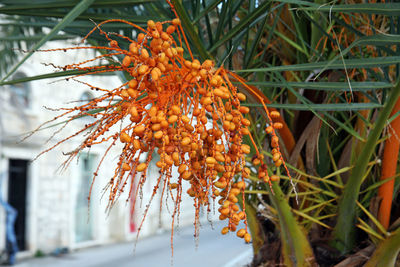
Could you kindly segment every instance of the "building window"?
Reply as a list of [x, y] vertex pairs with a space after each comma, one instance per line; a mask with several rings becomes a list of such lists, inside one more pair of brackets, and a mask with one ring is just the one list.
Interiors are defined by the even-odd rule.
[[[30, 88], [29, 83], [17, 83], [19, 84], [14, 84], [10, 86], [11, 100], [12, 104], [19, 108], [21, 107], [24, 108], [29, 108], [31, 104], [31, 95], [30, 97], [31, 92]], [[18, 72], [13, 76], [13, 80], [19, 79], [27, 77], [23, 72]]]
[[79, 161], [78, 168], [79, 166], [78, 187], [77, 185], [78, 190], [76, 195], [75, 214], [75, 242], [78, 243], [93, 240], [95, 236], [94, 235], [94, 210], [96, 205], [87, 206], [91, 203], [88, 202], [89, 193], [93, 177], [93, 173], [95, 169], [95, 163], [96, 157], [92, 154], [82, 154]]

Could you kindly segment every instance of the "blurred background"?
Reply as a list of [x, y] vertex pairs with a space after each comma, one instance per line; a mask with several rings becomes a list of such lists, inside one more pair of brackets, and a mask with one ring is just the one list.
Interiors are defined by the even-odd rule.
[[[52, 124], [20, 143], [23, 137], [42, 123], [52, 119], [61, 112], [58, 108], [83, 103], [97, 95], [81, 82], [105, 88], [114, 88], [130, 77], [103, 75], [80, 77], [81, 83], [64, 78], [72, 73], [53, 68], [96, 56], [87, 51], [65, 51], [32, 52], [37, 50], [75, 46], [96, 24], [108, 19], [125, 20], [144, 27], [148, 20], [165, 21], [176, 17], [166, 0], [0, 0], [0, 201], [0, 250], [16, 251], [15, 247], [6, 247], [7, 234], [14, 229], [18, 247], [17, 264], [33, 266], [170, 266], [172, 261], [175, 266], [240, 266], [249, 262], [253, 255], [253, 266], [305, 265], [310, 262], [324, 266], [362, 265], [368, 260], [373, 264], [391, 260], [393, 266], [400, 248], [400, 242], [392, 246], [392, 239], [400, 240], [400, 190], [398, 157], [400, 125], [399, 41], [400, 3], [396, 0], [383, 1], [371, 0], [312, 1], [290, 0], [171, 0], [180, 18], [195, 58], [201, 61], [211, 59], [245, 79], [250, 88], [239, 85], [239, 90], [246, 94], [250, 113], [245, 116], [253, 123], [249, 129], [272, 173], [279, 173], [270, 153], [270, 137], [264, 130], [267, 119], [263, 109], [264, 102], [270, 108], [279, 110], [284, 126], [279, 132], [282, 150], [292, 177], [280, 172], [280, 180], [272, 183], [273, 195], [269, 184], [260, 181], [260, 173], [253, 167], [245, 191], [246, 211], [253, 242], [249, 245], [231, 235], [227, 237], [219, 234], [223, 224], [214, 223], [213, 216], [201, 215], [200, 239], [194, 238], [192, 201], [183, 201], [172, 258], [170, 213], [166, 207], [160, 214], [160, 199], [154, 198], [142, 227], [135, 253], [134, 242], [158, 174], [155, 168], [149, 168], [149, 182], [138, 195], [138, 204], [131, 214], [132, 205], [124, 194], [110, 211], [106, 212], [108, 196], [103, 194], [108, 178], [112, 176], [119, 148], [110, 152], [96, 179], [89, 204], [87, 199], [92, 182], [92, 176], [107, 146], [101, 145], [85, 151], [64, 170], [61, 165], [79, 143], [79, 138], [70, 140], [43, 154], [35, 160], [36, 156], [89, 122], [88, 118], [71, 121], [65, 129], [62, 124]], [[115, 21], [102, 26], [102, 30], [132, 38], [138, 34], [128, 25]], [[103, 36], [96, 32], [87, 41], [89, 45], [100, 46], [109, 45]], [[123, 47], [129, 47], [129, 40], [120, 37], [117, 43]], [[293, 182], [297, 184], [298, 193], [294, 192]], [[248, 161], [256, 154], [253, 148]]]

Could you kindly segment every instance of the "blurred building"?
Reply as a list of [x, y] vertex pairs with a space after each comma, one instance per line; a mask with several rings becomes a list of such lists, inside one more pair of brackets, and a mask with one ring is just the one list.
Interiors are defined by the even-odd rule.
[[[76, 100], [85, 101], [95, 96], [95, 92], [90, 91], [88, 87], [80, 83], [57, 78], [1, 87], [0, 109], [0, 174], [1, 196], [19, 211], [15, 227], [20, 252], [18, 256], [33, 255], [39, 251], [48, 253], [60, 248], [73, 249], [127, 240], [134, 240], [143, 216], [143, 212], [149, 201], [158, 172], [154, 165], [149, 168], [149, 182], [143, 188], [132, 219], [130, 215], [131, 204], [123, 194], [116, 205], [111, 209], [110, 213], [106, 213], [108, 192], [103, 190], [114, 171], [120, 147], [115, 147], [101, 167], [92, 190], [90, 206], [88, 208], [88, 196], [94, 171], [107, 146], [100, 144], [81, 154], [78, 162], [74, 161], [65, 169], [59, 169], [68, 157], [63, 154], [74, 150], [79, 143], [79, 138], [71, 140], [45, 153], [35, 160], [38, 154], [79, 129], [89, 118], [84, 118], [72, 122], [51, 140], [47, 141], [62, 125], [50, 124], [48, 128], [37, 132], [27, 139], [21, 142], [21, 138], [44, 122], [52, 119], [59, 111], [46, 109], [45, 107], [54, 109], [77, 104], [70, 102]], [[19, 78], [53, 72], [53, 68], [42, 63], [52, 63], [59, 66], [93, 57], [93, 52], [83, 51], [67, 52], [47, 52], [35, 53], [19, 70], [13, 78]], [[171, 225], [171, 215], [165, 208], [160, 216], [160, 200], [158, 196], [153, 201], [141, 230], [141, 237], [152, 234], [162, 229], [169, 229]], [[101, 88], [115, 88], [121, 84], [119, 77], [114, 76], [95, 76], [81, 77], [84, 81]], [[180, 225], [193, 224], [194, 213], [192, 201], [184, 201], [181, 208]], [[5, 212], [0, 206], [0, 250], [5, 248]], [[47, 48], [66, 47], [67, 43], [51, 42]], [[174, 209], [171, 202], [169, 208]]]

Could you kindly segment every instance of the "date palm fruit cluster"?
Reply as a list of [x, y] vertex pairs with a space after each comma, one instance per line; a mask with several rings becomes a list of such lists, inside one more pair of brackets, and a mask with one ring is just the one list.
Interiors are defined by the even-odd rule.
[[[217, 68], [212, 60], [200, 61], [193, 58], [179, 19], [163, 22], [148, 21], [146, 29], [126, 21], [114, 19], [105, 21], [97, 25], [84, 39], [97, 30], [109, 40], [109, 46], [82, 46], [64, 49], [55, 49], [46, 51], [65, 51], [73, 49], [96, 49], [104, 51], [100, 56], [74, 64], [58, 67], [64, 70], [78, 70], [87, 72], [71, 78], [96, 73], [119, 71], [125, 71], [129, 76], [129, 80], [118, 88], [104, 89], [87, 84], [92, 90], [101, 91], [103, 94], [79, 106], [63, 109], [65, 112], [54, 119], [70, 116], [68, 123], [74, 119], [89, 115], [95, 119], [73, 135], [64, 139], [43, 153], [65, 141], [77, 136], [84, 139], [74, 151], [70, 152], [66, 165], [84, 149], [100, 143], [107, 143], [108, 146], [94, 174], [95, 178], [100, 166], [111, 148], [121, 142], [123, 146], [114, 174], [107, 187], [110, 208], [124, 190], [129, 190], [129, 196], [135, 202], [145, 182], [150, 179], [154, 182], [154, 177], [147, 177], [146, 173], [155, 152], [159, 155], [156, 165], [160, 174], [156, 181], [151, 199], [162, 189], [162, 193], [170, 196], [174, 202], [174, 209], [172, 215], [172, 225], [179, 213], [183, 193], [187, 193], [194, 200], [196, 228], [198, 224], [200, 210], [204, 207], [210, 212], [215, 201], [219, 204], [220, 220], [227, 220], [227, 226], [221, 230], [224, 235], [231, 230], [247, 242], [251, 240], [247, 227], [244, 200], [245, 180], [250, 176], [250, 169], [246, 167], [246, 155], [251, 152], [251, 147], [243, 142], [243, 137], [247, 135], [251, 136], [248, 128], [251, 123], [245, 116], [251, 110], [240, 103], [247, 98], [230, 82], [230, 76], [243, 83], [242, 79], [221, 67]], [[107, 33], [100, 29], [102, 25], [110, 22], [122, 22], [130, 25], [138, 32], [136, 41], [116, 33]], [[283, 163], [275, 130], [282, 127], [270, 119], [270, 126], [266, 130], [272, 137], [273, 157], [276, 167]], [[262, 156], [254, 145], [256, 155], [252, 158], [253, 165], [260, 165], [259, 177], [270, 184], [267, 168]], [[109, 65], [97, 66], [86, 66], [98, 59], [119, 58], [118, 62]], [[117, 37], [129, 41], [129, 46], [125, 47], [117, 41]], [[275, 111], [270, 114], [264, 105], [268, 116], [276, 117], [280, 114]], [[245, 221], [245, 228], [236, 229], [240, 221]], [[183, 183], [190, 185], [189, 189], [183, 192]], [[243, 201], [242, 210], [239, 206], [239, 198]], [[187, 52], [189, 59], [184, 58], [184, 52]], [[178, 175], [174, 175], [174, 169]]]

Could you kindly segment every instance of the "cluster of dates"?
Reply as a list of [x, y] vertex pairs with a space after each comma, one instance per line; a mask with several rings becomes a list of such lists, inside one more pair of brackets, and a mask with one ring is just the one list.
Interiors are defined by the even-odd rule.
[[[207, 60], [201, 62], [193, 57], [186, 42], [186, 48], [190, 58], [185, 58], [182, 39], [186, 40], [179, 19], [165, 22], [148, 21], [146, 29], [122, 20], [111, 20], [100, 23], [88, 35], [97, 29], [109, 40], [109, 46], [100, 47], [76, 47], [72, 49], [101, 49], [108, 52], [93, 59], [61, 67], [64, 70], [82, 70], [94, 73], [117, 71], [124, 71], [130, 75], [129, 81], [114, 89], [104, 89], [88, 85], [94, 90], [103, 91], [103, 94], [79, 106], [64, 109], [64, 113], [54, 119], [71, 115], [69, 121], [84, 116], [90, 116], [95, 119], [73, 135], [60, 141], [57, 145], [82, 133], [86, 133], [83, 142], [73, 151], [69, 153], [71, 159], [84, 149], [100, 143], [110, 143], [100, 162], [99, 168], [110, 148], [120, 142], [123, 146], [114, 174], [108, 185], [110, 207], [125, 189], [129, 188], [129, 196], [135, 200], [141, 188], [148, 178], [146, 173], [154, 153], [159, 154], [159, 160], [155, 163], [160, 173], [153, 191], [153, 197], [160, 187], [165, 188], [161, 191], [170, 195], [175, 203], [173, 214], [173, 222], [179, 210], [183, 192], [183, 183], [189, 183], [190, 187], [186, 192], [194, 199], [196, 226], [199, 218], [200, 209], [205, 206], [210, 213], [212, 204], [218, 196], [220, 220], [228, 220], [228, 226], [222, 229], [223, 234], [232, 231], [247, 242], [251, 240], [247, 227], [244, 201], [241, 209], [239, 205], [239, 195], [244, 200], [245, 180], [251, 174], [244, 157], [251, 152], [251, 147], [243, 142], [243, 137], [250, 134], [249, 127], [251, 123], [245, 116], [251, 110], [240, 103], [247, 99], [230, 81], [231, 73], [222, 67], [216, 68], [213, 61]], [[111, 35], [101, 30], [101, 25], [116, 21], [130, 24], [139, 32], [135, 41], [118, 34]], [[265, 130], [271, 134], [271, 144], [274, 148], [274, 163], [279, 167], [283, 159], [279, 149], [278, 138], [274, 132], [283, 125], [271, 121], [271, 125]], [[269, 183], [270, 179], [262, 156], [254, 146], [256, 153], [252, 161], [254, 165], [260, 165], [260, 178]], [[102, 58], [119, 57], [120, 63], [106, 66], [85, 66], [89, 63]], [[114, 35], [129, 41], [129, 47], [123, 47], [114, 39]], [[245, 228], [236, 229], [240, 221], [245, 221]], [[279, 117], [279, 112], [272, 111], [271, 118]], [[180, 174], [175, 176], [173, 170]]]

